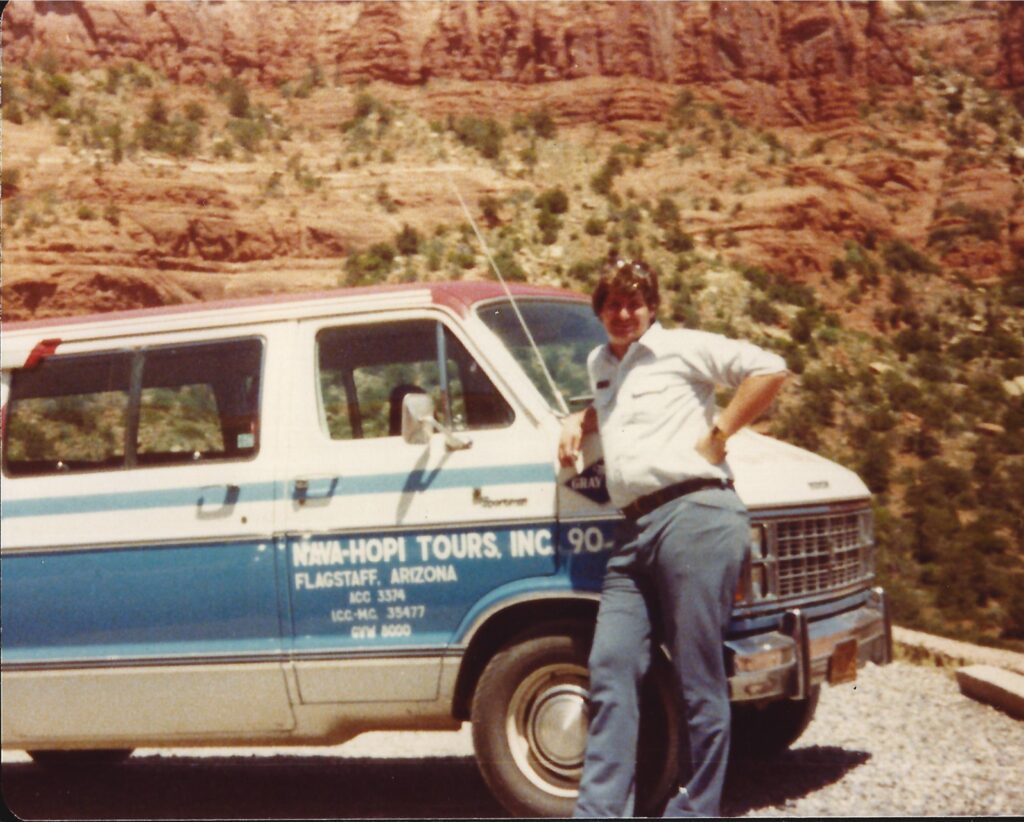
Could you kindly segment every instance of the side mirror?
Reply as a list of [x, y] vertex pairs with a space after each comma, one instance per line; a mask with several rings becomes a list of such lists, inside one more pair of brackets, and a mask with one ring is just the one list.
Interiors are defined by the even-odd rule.
[[402, 410], [401, 433], [403, 439], [410, 444], [423, 444], [427, 443], [436, 426], [434, 418], [435, 406], [433, 399], [429, 394], [421, 393], [409, 393], [402, 399]]
[[409, 393], [402, 399], [402, 424], [401, 428], [402, 438], [410, 444], [427, 444], [432, 433], [439, 432], [444, 434], [445, 444], [448, 450], [464, 450], [472, 445], [472, 440], [460, 438], [435, 420], [435, 402], [429, 394]]

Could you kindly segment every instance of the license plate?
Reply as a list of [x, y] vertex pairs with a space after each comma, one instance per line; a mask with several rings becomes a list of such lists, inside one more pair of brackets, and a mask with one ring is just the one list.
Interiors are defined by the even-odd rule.
[[828, 681], [832, 685], [855, 681], [857, 675], [858, 647], [857, 638], [852, 638], [840, 642], [836, 644], [829, 660], [827, 677]]

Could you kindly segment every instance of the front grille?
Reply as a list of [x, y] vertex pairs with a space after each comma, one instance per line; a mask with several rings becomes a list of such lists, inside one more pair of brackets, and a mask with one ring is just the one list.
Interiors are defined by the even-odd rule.
[[870, 533], [863, 523], [864, 513], [854, 512], [778, 521], [774, 523], [772, 544], [777, 565], [776, 596], [783, 598], [826, 592], [844, 588], [868, 576], [870, 572], [867, 561], [867, 553], [870, 547]]
[[867, 502], [837, 502], [802, 514], [796, 511], [753, 513], [750, 556], [743, 569], [736, 593], [736, 604], [740, 608], [797, 603], [831, 595], [848, 593], [870, 584], [874, 574], [873, 515]]

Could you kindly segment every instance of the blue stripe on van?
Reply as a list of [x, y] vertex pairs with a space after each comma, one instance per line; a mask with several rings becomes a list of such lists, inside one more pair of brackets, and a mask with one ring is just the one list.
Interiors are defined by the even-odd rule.
[[[355, 476], [339, 476], [330, 496], [348, 496], [378, 493], [406, 493], [437, 489], [445, 489], [487, 484], [515, 484], [554, 481], [554, 468], [552, 463], [536, 463], [471, 468]], [[114, 493], [5, 500], [2, 509], [3, 518], [95, 513], [101, 512], [196, 506], [198, 489], [195, 485], [177, 488]], [[262, 502], [292, 493], [291, 483], [264, 482], [240, 485], [238, 502]]]

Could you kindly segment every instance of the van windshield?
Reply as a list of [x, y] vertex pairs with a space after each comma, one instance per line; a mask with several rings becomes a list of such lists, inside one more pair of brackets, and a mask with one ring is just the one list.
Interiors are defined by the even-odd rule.
[[[563, 300], [519, 300], [517, 304], [558, 389], [571, 411], [587, 406], [591, 398], [586, 363], [589, 352], [607, 340], [604, 330], [588, 303]], [[510, 302], [504, 299], [479, 308], [477, 314], [489, 328], [499, 336], [551, 406], [557, 410], [560, 406], [552, 393]]]

